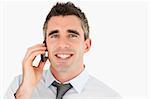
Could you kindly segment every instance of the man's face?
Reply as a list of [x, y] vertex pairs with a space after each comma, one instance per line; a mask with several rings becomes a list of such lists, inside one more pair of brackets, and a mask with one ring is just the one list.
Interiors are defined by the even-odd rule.
[[55, 16], [50, 19], [48, 23], [46, 35], [46, 39], [47, 47], [49, 55], [49, 59], [51, 63], [52, 69], [53, 67], [56, 71], [63, 72], [69, 70], [76, 70], [82, 66], [83, 66], [83, 57], [84, 53], [88, 51], [91, 45], [90, 40], [91, 39], [84, 40], [84, 32], [81, 26], [81, 22], [79, 18], [73, 15], [70, 15], [66, 16]]

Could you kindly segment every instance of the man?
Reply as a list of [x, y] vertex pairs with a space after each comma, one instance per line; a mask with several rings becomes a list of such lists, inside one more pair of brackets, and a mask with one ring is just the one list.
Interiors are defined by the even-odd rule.
[[[44, 43], [35, 45], [29, 48], [28, 49], [22, 63], [23, 71], [23, 75], [16, 77], [12, 84], [10, 85], [4, 99], [84, 99], [82, 98], [89, 99], [120, 99], [119, 95], [113, 90], [87, 73], [86, 69], [84, 65], [83, 60], [84, 53], [88, 52], [91, 46], [91, 40], [89, 37], [89, 27], [87, 19], [83, 12], [77, 7], [73, 4], [69, 2], [65, 3], [57, 3], [51, 10], [47, 16], [46, 20], [43, 27], [44, 35]], [[39, 63], [38, 67], [33, 66], [32, 64], [36, 56], [41, 54], [42, 56], [48, 50], [48, 58], [43, 59]], [[51, 63], [49, 70], [43, 71], [43, 68], [47, 60]]]

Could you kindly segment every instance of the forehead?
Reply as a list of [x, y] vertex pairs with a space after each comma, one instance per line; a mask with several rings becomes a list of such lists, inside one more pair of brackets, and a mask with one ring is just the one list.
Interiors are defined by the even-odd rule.
[[69, 16], [56, 16], [50, 17], [52, 18], [48, 21], [47, 30], [48, 31], [55, 29], [73, 29], [77, 30], [81, 32], [83, 32], [83, 30], [81, 25], [81, 21], [77, 16], [71, 15], [67, 15]]

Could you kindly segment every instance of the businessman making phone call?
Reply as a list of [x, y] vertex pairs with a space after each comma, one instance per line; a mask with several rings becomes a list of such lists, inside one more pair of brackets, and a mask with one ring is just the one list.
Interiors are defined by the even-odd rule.
[[[28, 49], [22, 62], [23, 71], [22, 75], [16, 77], [8, 89], [5, 95], [4, 99], [120, 99], [119, 94], [109, 87], [103, 83], [99, 81], [89, 74], [88, 73], [84, 64], [83, 59], [84, 54], [90, 50], [91, 44], [91, 40], [89, 36], [89, 28], [88, 21], [84, 13], [81, 9], [77, 7], [71, 2], [65, 3], [56, 3], [52, 8], [48, 14], [45, 21], [43, 28], [44, 34], [44, 42], [40, 44], [37, 44], [29, 48]], [[41, 55], [41, 60], [38, 66], [33, 66], [32, 64], [36, 56]], [[44, 64], [45, 66], [46, 61], [51, 62], [49, 70], [43, 70]], [[44, 54], [48, 51], [48, 57]]]

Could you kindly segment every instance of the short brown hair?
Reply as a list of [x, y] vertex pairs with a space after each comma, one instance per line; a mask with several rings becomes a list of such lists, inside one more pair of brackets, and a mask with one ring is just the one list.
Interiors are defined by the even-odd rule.
[[56, 5], [53, 6], [51, 10], [48, 14], [44, 23], [43, 29], [44, 33], [44, 37], [46, 37], [46, 33], [48, 21], [49, 21], [51, 17], [56, 16], [58, 16], [63, 15], [61, 16], [73, 15], [77, 16], [81, 21], [81, 25], [84, 32], [84, 39], [87, 40], [85, 39], [89, 38], [89, 28], [88, 21], [85, 15], [81, 10], [80, 8], [76, 7], [73, 3], [69, 2], [65, 3], [58, 3], [57, 1]]

